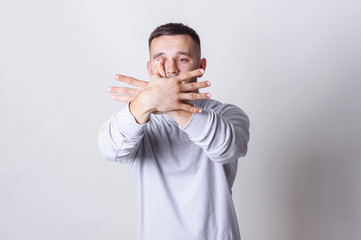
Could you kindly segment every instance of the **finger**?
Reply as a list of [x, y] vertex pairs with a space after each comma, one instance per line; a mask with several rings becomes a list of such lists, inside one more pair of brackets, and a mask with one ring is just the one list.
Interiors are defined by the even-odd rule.
[[189, 105], [189, 104], [182, 103], [179, 105], [179, 109], [181, 109], [189, 112], [196, 113], [201, 113], [202, 111], [202, 109], [194, 106]]
[[166, 78], [165, 68], [163, 60], [159, 61], [158, 67], [159, 73], [161, 77]]
[[192, 100], [207, 99], [211, 97], [211, 94], [209, 93], [198, 93], [193, 92], [189, 93], [180, 93], [179, 98], [182, 100]]
[[152, 73], [153, 76], [161, 77], [159, 70], [161, 69], [159, 69], [159, 65], [160, 65], [158, 60], [157, 60], [154, 62], [155, 66], [154, 71]]
[[205, 81], [201, 82], [195, 82], [185, 83], [180, 85], [180, 91], [183, 92], [187, 92], [197, 90], [203, 88], [209, 87], [211, 85], [210, 81]]
[[112, 100], [117, 101], [123, 102], [127, 103], [134, 100], [135, 97], [130, 96], [116, 95], [111, 95]]
[[115, 77], [116, 80], [126, 83], [130, 85], [136, 86], [142, 88], [146, 88], [148, 84], [148, 82], [136, 79], [132, 77], [127, 76], [119, 74], [116, 74]]
[[198, 69], [196, 70], [190, 71], [179, 75], [174, 78], [178, 80], [178, 82], [180, 82], [190, 80], [190, 79], [203, 76], [204, 72], [204, 70], [202, 69]]
[[140, 89], [136, 89], [124, 87], [117, 87], [111, 86], [107, 88], [107, 91], [111, 93], [114, 93], [126, 95], [131, 95], [135, 96], [138, 95], [138, 94], [141, 90]]

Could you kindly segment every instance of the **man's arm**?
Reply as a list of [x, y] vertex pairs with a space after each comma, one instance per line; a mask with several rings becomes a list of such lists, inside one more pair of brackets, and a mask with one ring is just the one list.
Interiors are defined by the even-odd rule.
[[[248, 117], [241, 109], [233, 105], [220, 103], [216, 106], [199, 106], [203, 109], [201, 113], [194, 114], [183, 110], [172, 111], [167, 113], [172, 116], [189, 136], [194, 143], [201, 147], [211, 160], [222, 164], [231, 162], [236, 160], [240, 157], [246, 155], [247, 151], [247, 144], [249, 140], [249, 125], [250, 125]], [[132, 82], [132, 85], [136, 86], [142, 84], [138, 79], [137, 82]], [[180, 114], [189, 114], [189, 119], [185, 118]], [[187, 119], [181, 124], [182, 119]], [[120, 102], [123, 99], [119, 99]]]
[[158, 75], [154, 75], [149, 83], [121, 75], [116, 75], [116, 79], [134, 86], [138, 87], [137, 89], [122, 87], [109, 87], [108, 91], [112, 93], [117, 93], [117, 95], [112, 95], [112, 99], [123, 102], [132, 102], [126, 107], [116, 112], [103, 126], [100, 132], [99, 139], [99, 144], [102, 154], [108, 159], [126, 163], [133, 158], [135, 153], [144, 134], [145, 127], [152, 113], [156, 114], [182, 111], [183, 116], [178, 119], [189, 121], [189, 119], [194, 112], [199, 112], [201, 109], [185, 102], [185, 100], [203, 99], [208, 98], [207, 94], [195, 93], [187, 93], [190, 91], [209, 86], [209, 83], [205, 82], [181, 84], [180, 83], [196, 76], [200, 76], [203, 74], [200, 70], [196, 70], [171, 78], [164, 78]]
[[246, 114], [239, 107], [229, 104], [222, 104], [216, 101], [210, 104], [214, 106], [204, 106], [202, 113], [194, 115], [191, 120], [183, 129], [188, 135], [190, 139], [204, 151], [211, 160], [222, 164], [234, 162], [240, 157], [245, 156], [247, 152], [247, 146], [249, 139], [249, 120]]
[[145, 129], [145, 125], [138, 124], [132, 115], [129, 110], [129, 105], [117, 111], [112, 115], [110, 119], [105, 122], [102, 127], [99, 134], [99, 146], [102, 154], [106, 159], [111, 160], [122, 163], [127, 163], [132, 160], [137, 150], [141, 140], [143, 137]]

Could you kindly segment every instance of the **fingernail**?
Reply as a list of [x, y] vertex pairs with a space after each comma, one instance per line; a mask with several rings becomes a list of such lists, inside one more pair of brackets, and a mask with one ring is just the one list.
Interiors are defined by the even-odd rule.
[[207, 93], [207, 97], [210, 98], [211, 96], [211, 94], [209, 93]]
[[202, 68], [200, 71], [203, 75], [204, 71]]
[[209, 81], [207, 81], [207, 85], [210, 86], [211, 84], [211, 82]]
[[200, 109], [199, 108], [198, 113], [201, 113], [202, 111], [202, 109]]
[[158, 60], [157, 59], [154, 63], [156, 66], [158, 64]]
[[115, 95], [111, 95], [111, 99], [115, 100], [113, 99], [115, 99]]
[[115, 75], [115, 79], [119, 80], [117, 79], [119, 79], [119, 75]]
[[113, 88], [109, 87], [107, 89], [108, 92], [111, 92], [111, 89]]

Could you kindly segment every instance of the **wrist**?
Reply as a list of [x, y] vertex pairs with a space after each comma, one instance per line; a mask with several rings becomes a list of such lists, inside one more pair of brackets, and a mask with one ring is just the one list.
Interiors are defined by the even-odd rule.
[[151, 113], [152, 114], [155, 110], [155, 106], [154, 108], [151, 104], [151, 100], [147, 98], [145, 91], [141, 93], [129, 104], [129, 109], [131, 113], [135, 119], [139, 124], [143, 124], [149, 121]]

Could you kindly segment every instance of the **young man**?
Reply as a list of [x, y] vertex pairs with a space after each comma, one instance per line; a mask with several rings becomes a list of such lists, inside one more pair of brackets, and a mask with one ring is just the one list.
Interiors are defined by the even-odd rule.
[[109, 87], [108, 91], [113, 93], [112, 98], [117, 101], [126, 102], [127, 106], [117, 111], [102, 127], [99, 138], [100, 151], [107, 159], [129, 164], [137, 188], [138, 230], [139, 239], [170, 240], [240, 240], [239, 228], [231, 195], [231, 189], [236, 175], [238, 158], [246, 154], [249, 137], [249, 120], [245, 113], [236, 106], [209, 99], [210, 93], [199, 93], [197, 89], [206, 88], [211, 84], [207, 81], [197, 82], [197, 78], [202, 76], [206, 67], [206, 60], [202, 57], [199, 37], [194, 30], [182, 24], [168, 23], [155, 29], [149, 39], [150, 60], [147, 64], [150, 77], [150, 83], [121, 75], [116, 75], [116, 79], [137, 87], [136, 89], [123, 87]]

